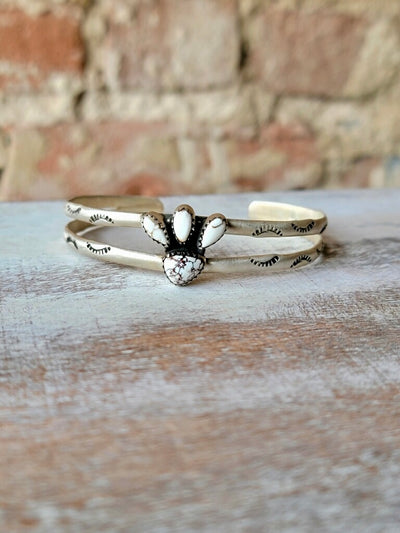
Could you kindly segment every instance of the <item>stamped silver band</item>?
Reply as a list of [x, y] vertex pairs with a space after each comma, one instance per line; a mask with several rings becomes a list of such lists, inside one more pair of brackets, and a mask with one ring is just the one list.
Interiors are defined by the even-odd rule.
[[[321, 253], [323, 248], [322, 237], [318, 235], [293, 238], [287, 240], [286, 252], [269, 253], [265, 255], [237, 256], [209, 258], [205, 259], [204, 273], [255, 272], [262, 270], [269, 271], [279, 271], [307, 266], [316, 260]], [[66, 227], [64, 233], [65, 240], [75, 250], [84, 255], [96, 258], [106, 262], [111, 262], [133, 267], [157, 271], [163, 271], [163, 262], [164, 256], [160, 254], [152, 254], [124, 249], [99, 241], [90, 238], [90, 232], [96, 229], [90, 224], [80, 221], [72, 221]]]
[[[66, 214], [76, 219], [65, 227], [65, 240], [78, 252], [103, 260], [140, 268], [155, 270], [163, 270], [168, 279], [175, 285], [186, 285], [194, 280], [202, 272], [228, 273], [237, 272], [274, 271], [297, 268], [311, 264], [318, 258], [322, 250], [322, 238], [320, 234], [325, 229], [327, 222], [326, 216], [321, 212], [297, 206], [267, 202], [252, 202], [249, 207], [250, 220], [245, 220], [226, 218], [222, 213], [214, 213], [208, 216], [197, 216], [191, 206], [184, 204], [178, 206], [172, 214], [163, 214], [163, 204], [157, 199], [138, 197], [82, 197], [73, 199], [66, 204]], [[164, 248], [164, 254], [150, 254], [117, 247], [90, 238], [90, 231], [99, 226], [118, 226], [141, 227], [150, 238]], [[241, 256], [205, 258], [205, 250], [221, 239], [227, 233], [255, 237], [275, 237], [276, 250], [263, 254]]]
[[[226, 233], [256, 237], [276, 237], [321, 234], [327, 227], [327, 217], [323, 212], [308, 208], [284, 203], [256, 201], [249, 204], [248, 209], [249, 219], [242, 219], [226, 218]], [[141, 213], [149, 211], [163, 213], [163, 204], [159, 199], [134, 196], [80, 196], [67, 202], [65, 210], [67, 215], [77, 220], [100, 226], [118, 226], [141, 227]]]

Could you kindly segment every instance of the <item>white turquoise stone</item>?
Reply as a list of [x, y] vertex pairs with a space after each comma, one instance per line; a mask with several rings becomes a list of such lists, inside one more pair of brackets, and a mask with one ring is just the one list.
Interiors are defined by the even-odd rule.
[[182, 204], [177, 207], [172, 215], [166, 215], [153, 211], [141, 214], [141, 223], [144, 230], [152, 239], [164, 246], [166, 255], [162, 260], [164, 272], [172, 284], [183, 286], [194, 280], [202, 271], [206, 262], [203, 256], [204, 249], [218, 241], [225, 234], [227, 223], [225, 217], [219, 213], [215, 213], [206, 218], [202, 217], [196, 218], [192, 207], [186, 204]]
[[161, 226], [159, 222], [155, 219], [153, 215], [144, 215], [142, 218], [142, 223], [143, 227], [146, 232], [152, 239], [161, 244], [165, 246], [169, 243], [167, 237], [165, 230]]
[[176, 254], [171, 255], [164, 258], [163, 263], [164, 271], [169, 280], [176, 285], [186, 285], [196, 278], [201, 272], [204, 266], [204, 260], [200, 257], [191, 256], [189, 255], [176, 253]]
[[173, 229], [176, 237], [180, 242], [184, 243], [188, 238], [192, 228], [193, 218], [193, 214], [187, 208], [183, 207], [178, 209], [174, 212], [173, 219]]
[[206, 227], [200, 241], [200, 248], [206, 248], [217, 242], [224, 234], [226, 230], [226, 218], [218, 216], [206, 222], [205, 221]]

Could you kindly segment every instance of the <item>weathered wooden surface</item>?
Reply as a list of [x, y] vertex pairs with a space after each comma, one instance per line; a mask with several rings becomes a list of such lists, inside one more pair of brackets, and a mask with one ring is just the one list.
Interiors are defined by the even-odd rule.
[[[399, 532], [400, 513], [400, 190], [393, 191], [311, 192], [259, 195], [255, 197], [293, 202], [325, 210], [331, 222], [326, 233], [331, 245], [323, 262], [307, 270], [273, 275], [205, 277], [187, 288], [173, 287], [161, 274], [131, 270], [78, 256], [62, 241], [63, 216], [61, 203], [0, 204], [0, 352], [0, 531], [69, 532], [209, 532], [308, 531]], [[217, 210], [229, 216], [245, 216], [246, 202], [255, 196], [191, 198], [189, 202], [201, 215]], [[220, 246], [235, 246], [234, 236]], [[177, 200], [166, 202], [173, 209]], [[126, 232], [119, 239], [131, 238]]]

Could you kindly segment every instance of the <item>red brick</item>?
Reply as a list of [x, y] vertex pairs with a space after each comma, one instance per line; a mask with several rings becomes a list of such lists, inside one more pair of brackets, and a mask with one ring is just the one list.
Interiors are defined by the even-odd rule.
[[250, 47], [250, 63], [253, 74], [262, 80], [266, 87], [274, 92], [290, 94], [301, 94], [325, 96], [336, 96], [341, 94], [358, 57], [368, 26], [364, 19], [346, 14], [338, 14], [323, 10], [314, 12], [305, 12], [269, 8], [260, 13], [254, 21], [249, 33]]
[[[115, 16], [111, 12], [109, 22], [109, 28], [99, 60], [102, 65], [106, 81], [111, 86], [119, 85], [126, 89], [139, 88], [164, 89], [201, 89], [225, 86], [236, 79], [239, 56], [239, 42], [237, 18], [237, 6], [235, 0], [161, 0], [157, 2], [142, 2], [138, 5], [134, 19], [126, 23], [115, 20]], [[115, 69], [116, 56], [118, 57], [119, 69]], [[114, 80], [116, 70], [120, 78]]]
[[84, 52], [83, 43], [80, 33], [79, 20], [76, 10], [70, 11], [63, 9], [59, 14], [51, 13], [45, 13], [35, 17], [16, 9], [0, 9], [0, 62], [2, 66], [0, 73], [0, 89], [35, 89], [41, 87], [52, 73], [65, 73], [71, 75], [78, 75], [82, 72]]
[[131, 195], [158, 196], [163, 196], [171, 194], [171, 183], [168, 183], [168, 179], [164, 176], [147, 173], [139, 173], [132, 176], [125, 184], [121, 193]]
[[78, 194], [170, 194], [179, 192], [180, 169], [176, 146], [176, 139], [166, 124], [126, 122], [73, 124], [68, 123], [34, 129], [19, 129], [12, 132], [14, 157], [10, 160], [2, 182], [1, 194], [9, 200], [61, 198]]
[[382, 158], [374, 157], [365, 157], [356, 160], [351, 163], [349, 169], [344, 174], [336, 185], [343, 187], [368, 187], [373, 185], [373, 173], [383, 168]]
[[[193, 158], [186, 159], [182, 151], [184, 147], [179, 141], [182, 135], [167, 123], [148, 123], [111, 121], [100, 123], [68, 123], [34, 129], [18, 129], [12, 132], [13, 141], [10, 159], [1, 184], [0, 196], [7, 200], [63, 198], [80, 194], [132, 194], [161, 195], [217, 192], [221, 186], [226, 191], [229, 182], [220, 180], [214, 160], [210, 155], [207, 137], [188, 140], [194, 150]], [[269, 188], [311, 187], [319, 176], [321, 156], [318, 151], [314, 135], [301, 125], [293, 123], [288, 125], [274, 123], [263, 128], [257, 139], [242, 138], [238, 132], [219, 142], [218, 153], [228, 163], [230, 190], [263, 190]]]
[[273, 123], [263, 128], [257, 139], [249, 140], [237, 139], [231, 142], [228, 157], [232, 167], [232, 180], [237, 189], [257, 191], [264, 190], [269, 188], [280, 189], [311, 187], [315, 185], [320, 176], [321, 166], [319, 153], [315, 136], [300, 124], [283, 125], [278, 123]]

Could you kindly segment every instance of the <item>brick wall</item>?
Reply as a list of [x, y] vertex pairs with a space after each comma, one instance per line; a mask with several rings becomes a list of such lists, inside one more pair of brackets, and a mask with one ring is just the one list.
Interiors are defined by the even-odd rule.
[[316, 187], [400, 186], [400, 1], [389, 0], [0, 0], [0, 199], [29, 199], [62, 198], [83, 193], [177, 194]]

